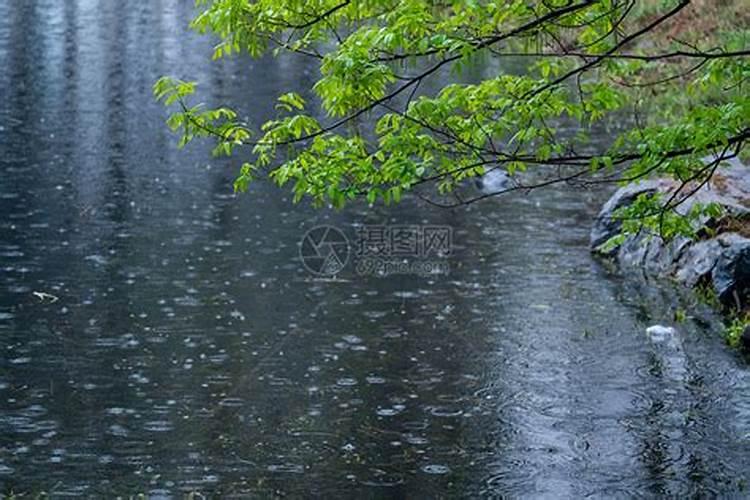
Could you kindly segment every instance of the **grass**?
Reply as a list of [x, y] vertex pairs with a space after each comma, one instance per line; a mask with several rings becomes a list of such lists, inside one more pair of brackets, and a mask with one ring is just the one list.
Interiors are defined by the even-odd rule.
[[[719, 39], [731, 33], [743, 32], [748, 33], [750, 24], [750, 11], [746, 0], [692, 0], [690, 4], [663, 26], [658, 28], [658, 32], [667, 40], [686, 42], [690, 44], [715, 44]], [[673, 0], [645, 0], [636, 2], [635, 17], [645, 23], [675, 6], [677, 2]]]

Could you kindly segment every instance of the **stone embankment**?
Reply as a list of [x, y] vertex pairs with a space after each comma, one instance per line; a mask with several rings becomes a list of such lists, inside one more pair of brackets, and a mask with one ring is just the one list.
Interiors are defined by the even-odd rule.
[[660, 191], [668, 194], [678, 187], [677, 182], [664, 179], [648, 180], [619, 189], [603, 207], [591, 231], [591, 247], [594, 252], [615, 259], [622, 268], [640, 268], [649, 274], [670, 277], [690, 287], [710, 287], [724, 306], [741, 309], [749, 308], [750, 304], [750, 168], [735, 159], [727, 167], [721, 167], [712, 180], [699, 190], [692, 198], [678, 208], [685, 213], [695, 203], [716, 202], [724, 208], [724, 214], [718, 219], [704, 219], [695, 239], [680, 237], [666, 243], [660, 238], [640, 234], [630, 235], [620, 246], [604, 251], [601, 245], [620, 232], [620, 223], [613, 215], [616, 210], [633, 202], [639, 194]]

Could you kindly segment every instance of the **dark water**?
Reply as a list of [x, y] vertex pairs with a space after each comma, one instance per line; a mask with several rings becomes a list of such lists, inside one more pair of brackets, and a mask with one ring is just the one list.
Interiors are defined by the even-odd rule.
[[[179, 498], [190, 492], [226, 497], [309, 496], [379, 497], [500, 496], [520, 497], [743, 496], [750, 465], [750, 379], [745, 362], [722, 345], [714, 317], [671, 288], [615, 276], [589, 257], [586, 246], [589, 224], [601, 196], [563, 189], [497, 200], [452, 212], [409, 200], [396, 209], [354, 207], [342, 213], [293, 206], [284, 192], [262, 183], [238, 199], [230, 191], [237, 163], [212, 159], [203, 145], [178, 152], [163, 124], [165, 110], [151, 101], [150, 86], [160, 74], [195, 77], [206, 84], [203, 96], [212, 103], [235, 102], [257, 123], [269, 116], [278, 89], [307, 87], [312, 76], [302, 60], [209, 62], [211, 41], [185, 32], [193, 1], [0, 0], [0, 492], [92, 497], [143, 494], [156, 498]], [[336, 281], [314, 279], [299, 262], [298, 243], [307, 230], [319, 224], [336, 225], [351, 239], [364, 224], [450, 225], [454, 231], [449, 275], [362, 276], [350, 262]], [[650, 323], [670, 323], [678, 304], [708, 321], [687, 320], [671, 342], [655, 344], [643, 332]]]

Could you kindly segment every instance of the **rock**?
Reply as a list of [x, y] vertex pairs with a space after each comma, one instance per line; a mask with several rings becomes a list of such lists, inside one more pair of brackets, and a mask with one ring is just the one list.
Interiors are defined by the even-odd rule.
[[605, 252], [601, 247], [608, 240], [619, 233], [622, 224], [613, 215], [618, 209], [632, 204], [639, 195], [660, 192], [668, 195], [676, 189], [677, 184], [671, 180], [657, 179], [644, 181], [618, 189], [602, 208], [595, 221], [589, 237], [592, 252], [613, 258], [624, 268], [638, 268], [649, 274], [674, 278], [689, 287], [706, 285], [712, 288], [724, 305], [742, 308], [750, 305], [750, 167], [732, 159], [727, 166], [720, 167], [711, 182], [702, 187], [688, 200], [677, 209], [681, 213], [686, 213], [697, 203], [719, 203], [723, 208], [724, 216], [717, 220], [704, 219], [697, 222], [697, 232], [699, 236], [695, 241], [680, 236], [667, 243], [658, 237], [644, 234], [631, 235], [620, 245]]
[[750, 351], [750, 325], [749, 324], [744, 330], [740, 338], [741, 345], [745, 351]]
[[712, 275], [714, 289], [722, 303], [732, 306], [741, 307], [747, 303], [750, 290], [750, 239], [735, 233], [726, 233], [719, 236], [718, 240], [722, 246], [721, 251], [717, 257], [716, 264], [713, 270]]
[[716, 202], [723, 206], [727, 214], [740, 217], [750, 214], [750, 169], [750, 165], [744, 164], [736, 157], [725, 162], [727, 166], [719, 168], [712, 180], [705, 188], [698, 191], [695, 201], [704, 202]]
[[607, 202], [602, 208], [596, 219], [590, 234], [590, 243], [593, 250], [600, 253], [612, 254], [616, 251], [604, 252], [600, 249], [601, 245], [620, 232], [621, 222], [614, 217], [615, 211], [620, 208], [632, 204], [639, 195], [649, 193], [653, 193], [662, 188], [666, 187], [668, 181], [658, 180], [649, 180], [632, 184], [619, 189]]
[[675, 264], [674, 275], [677, 280], [691, 288], [711, 281], [711, 274], [716, 264], [718, 256], [721, 251], [721, 246], [717, 240], [706, 240], [697, 242], [689, 246]]
[[475, 178], [475, 184], [478, 190], [485, 194], [497, 193], [511, 188], [515, 185], [512, 180], [504, 170], [496, 169], [491, 169], [481, 176]]
[[696, 242], [686, 237], [678, 236], [665, 245], [661, 241], [657, 239], [657, 245], [655, 245], [659, 250], [658, 255], [654, 256], [652, 260], [646, 262], [647, 269], [655, 273], [675, 273], [675, 264], [681, 260], [684, 255]]
[[[651, 243], [650, 239], [642, 234], [638, 234], [626, 240], [618, 247], [609, 252], [604, 252], [603, 248], [599, 253], [610, 255], [616, 255], [621, 266], [631, 268], [640, 267], [644, 264], [645, 257], [649, 250]], [[615, 234], [620, 231], [618, 229]]]

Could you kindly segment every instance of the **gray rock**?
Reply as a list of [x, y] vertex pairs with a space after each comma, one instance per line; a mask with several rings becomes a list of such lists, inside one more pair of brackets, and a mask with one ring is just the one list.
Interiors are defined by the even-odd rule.
[[496, 168], [488, 171], [483, 175], [475, 178], [475, 185], [480, 192], [484, 194], [489, 194], [498, 193], [510, 189], [516, 185], [506, 171]]
[[683, 283], [689, 287], [694, 287], [700, 284], [710, 283], [711, 279], [711, 275], [721, 250], [721, 246], [717, 240], [698, 241], [689, 246], [674, 266], [674, 276], [679, 282]]
[[695, 242], [687, 237], [678, 236], [665, 245], [660, 240], [658, 246], [660, 250], [659, 254], [655, 258], [653, 262], [647, 263], [648, 269], [655, 272], [673, 275], [676, 271], [676, 265]]
[[746, 304], [750, 290], [750, 239], [734, 233], [724, 233], [717, 238], [721, 246], [712, 275], [714, 288], [722, 303], [732, 306], [741, 307]]
[[653, 252], [652, 248], [654, 244], [654, 239], [641, 233], [626, 240], [616, 251], [617, 258], [620, 264], [625, 267], [639, 267], [644, 266], [648, 252]]
[[[750, 220], [750, 168], [737, 161], [730, 161], [728, 166], [721, 167], [710, 183], [704, 186], [693, 196], [679, 207], [680, 213], [686, 213], [697, 203], [718, 203], [724, 208], [724, 212], [729, 218], [716, 221], [706, 219], [697, 222], [699, 233], [703, 239], [691, 240], [682, 236], [665, 243], [661, 238], [641, 233], [629, 236], [621, 245], [606, 252], [600, 247], [608, 240], [619, 233], [622, 224], [614, 216], [615, 211], [634, 202], [639, 195], [658, 191], [669, 194], [677, 184], [671, 180], [659, 179], [644, 181], [619, 189], [605, 204], [595, 220], [590, 236], [591, 248], [593, 252], [615, 258], [622, 267], [638, 267], [648, 274], [670, 276], [690, 287], [701, 285], [711, 286], [725, 305], [744, 308], [750, 304], [750, 238], [732, 231], [744, 231], [742, 220]], [[715, 236], [717, 229], [721, 234]], [[727, 220], [733, 224], [724, 224]]]
[[666, 185], [666, 181], [660, 180], [647, 180], [620, 188], [604, 205], [596, 219], [590, 234], [590, 242], [592, 249], [596, 252], [609, 255], [613, 255], [616, 251], [616, 248], [609, 252], [603, 252], [600, 247], [611, 238], [619, 233], [622, 223], [614, 217], [615, 210], [632, 204], [639, 195], [646, 193], [653, 193]]
[[741, 344], [743, 348], [747, 351], [750, 351], [750, 326], [747, 326], [744, 330], [740, 338]]

